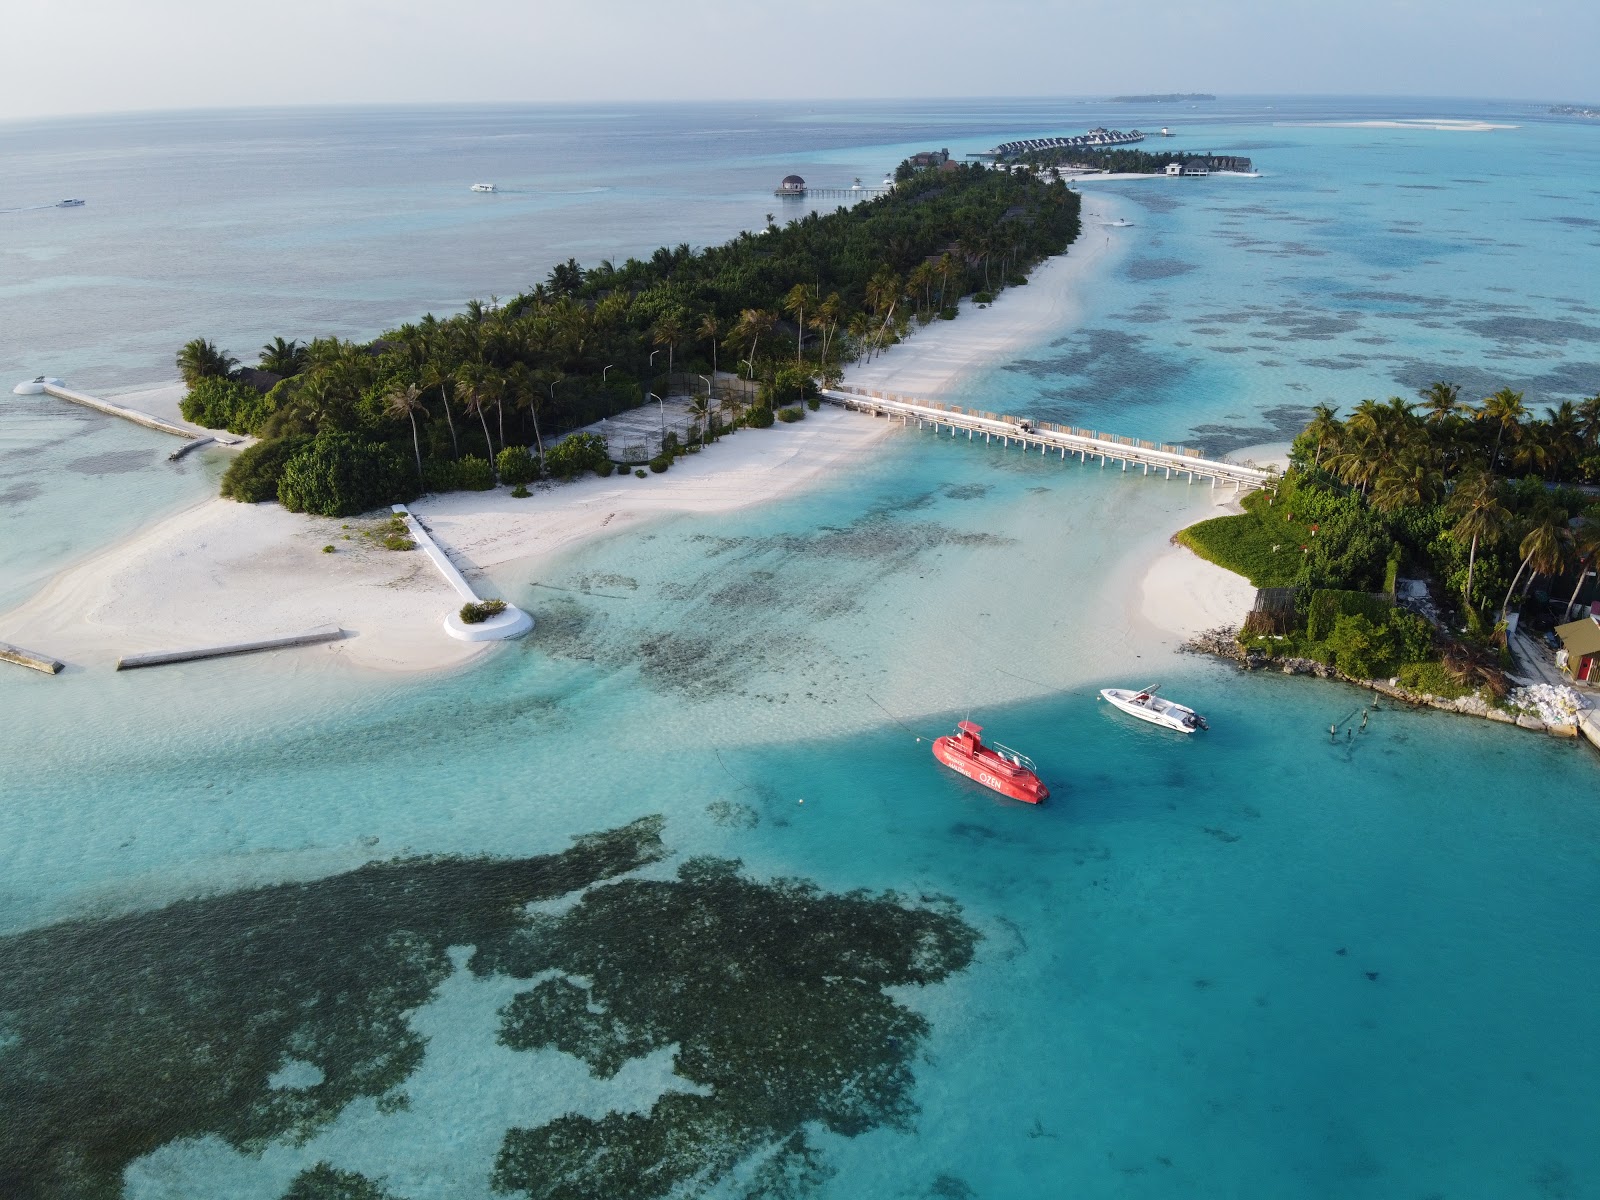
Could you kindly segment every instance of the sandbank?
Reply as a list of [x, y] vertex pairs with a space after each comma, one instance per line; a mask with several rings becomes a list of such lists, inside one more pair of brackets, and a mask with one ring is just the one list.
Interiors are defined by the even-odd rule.
[[[118, 655], [273, 636], [331, 623], [347, 630], [347, 640], [292, 652], [298, 655], [333, 655], [359, 667], [408, 671], [454, 666], [484, 652], [484, 645], [459, 642], [446, 636], [440, 622], [459, 600], [421, 553], [387, 551], [363, 534], [375, 521], [308, 518], [272, 504], [246, 505], [218, 498], [190, 507], [64, 571], [30, 600], [0, 618], [5, 640], [46, 648], [73, 667], [109, 667]], [[537, 488], [529, 499], [513, 499], [507, 490], [428, 497], [411, 506], [484, 595], [497, 594], [489, 569], [513, 562], [537, 564], [580, 541], [662, 514], [724, 512], [778, 498], [845, 464], [897, 427], [826, 407], [799, 424], [743, 431], [681, 461], [663, 475], [596, 477]]]
[[1453, 132], [1486, 132], [1518, 129], [1518, 125], [1457, 118], [1439, 118], [1425, 119], [1396, 118], [1338, 121], [1287, 121], [1273, 122], [1278, 127], [1400, 129]]

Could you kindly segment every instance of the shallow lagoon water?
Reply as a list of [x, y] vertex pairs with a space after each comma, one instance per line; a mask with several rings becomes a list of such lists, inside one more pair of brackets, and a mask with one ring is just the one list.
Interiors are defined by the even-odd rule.
[[[846, 1135], [806, 1123], [806, 1154], [786, 1163], [792, 1195], [995, 1197], [1059, 1188], [1091, 1195], [1589, 1196], [1599, 1188], [1599, 1041], [1588, 1011], [1600, 962], [1591, 913], [1600, 894], [1600, 828], [1587, 749], [1471, 721], [1383, 709], [1348, 743], [1326, 736], [1370, 697], [1335, 685], [1238, 673], [1198, 658], [1131, 659], [1151, 641], [1129, 599], [1145, 554], [1206, 509], [1198, 490], [910, 432], [845, 477], [765, 510], [656, 523], [582, 548], [536, 576], [509, 568], [495, 582], [542, 618], [537, 634], [462, 671], [409, 681], [350, 673], [319, 651], [129, 674], [1, 675], [0, 959], [15, 960], [22, 931], [89, 930], [181, 900], [327, 880], [391, 857], [559, 854], [578, 836], [660, 814], [662, 857], [633, 876], [665, 883], [698, 856], [739, 859], [749, 880], [802, 877], [829, 894], [891, 889], [911, 908], [949, 904], [980, 938], [971, 964], [884, 994], [929, 1023], [910, 1058], [912, 1115]], [[486, 1197], [509, 1128], [535, 1128], [565, 1113], [643, 1112], [664, 1093], [697, 1089], [672, 1071], [672, 1046], [639, 1054], [608, 1079], [565, 1050], [502, 1045], [502, 1010], [539, 981], [472, 970], [458, 945], [403, 1023], [426, 1049], [399, 1089], [361, 1095], [314, 1129], [244, 1149], [189, 1132], [136, 1159], [124, 1178], [129, 1197], [277, 1197], [319, 1163], [379, 1180], [393, 1197]], [[1035, 387], [1080, 422], [1175, 438], [1206, 424], [1269, 429], [1274, 406], [1393, 390], [1393, 362], [1336, 372], [1309, 359], [1358, 351], [1372, 317], [1293, 314], [1271, 369], [1245, 354], [1210, 354], [1198, 375], [1150, 376], [1149, 406], [1107, 374], [1100, 408], [1081, 409], [1084, 378], [1037, 355], [980, 383], [996, 409]], [[197, 494], [213, 466], [119, 468], [168, 440], [49, 405], [5, 409], [8, 448], [26, 445], [45, 487], [5, 541], [10, 589]], [[1176, 343], [1251, 287], [1290, 288], [1201, 236], [1214, 223], [1327, 217], [1281, 180], [1215, 180], [1175, 209], [1138, 215], [1129, 271], [1096, 287], [1085, 345], [1099, 327]], [[1272, 165], [1371, 181], [1374, 145], [1457, 158], [1488, 152], [1581, 173], [1575, 130], [1532, 126], [1525, 138], [1264, 127], [1262, 114], [1233, 114], [1203, 134]], [[1559, 222], [1532, 222], [1520, 257], [1457, 249], [1458, 278], [1417, 258], [1371, 267], [1416, 277], [1407, 294], [1482, 293], [1539, 259], [1550, 286], [1515, 298], [1529, 320], [1589, 322], [1567, 284], [1590, 252]], [[919, 741], [968, 713], [1039, 760], [1057, 798], [1039, 810], [1000, 801], [940, 771]], [[1130, 725], [1093, 700], [1097, 686], [1156, 679], [1212, 716], [1212, 732], [1189, 740]], [[1466, 323], [1550, 334], [1467, 309], [1401, 325], [1419, 355], [1488, 363], [1504, 348]], [[293, 1043], [241, 1086], [313, 1096], [368, 1042]], [[1352, 206], [1344, 232], [1296, 234], [1338, 279], [1384, 251], [1371, 217]], [[798, 140], [823, 159], [873, 158], [892, 141], [834, 114], [849, 137], [811, 130]], [[760, 1152], [709, 1184], [709, 1195], [782, 1194]], [[233, 908], [199, 909], [191, 949], [227, 956]], [[382, 989], [393, 965], [381, 937], [361, 942], [357, 984]], [[999, 139], [932, 115], [898, 125], [906, 138]], [[84, 344], [83, 369], [142, 371], [146, 353]], [[1219, 211], [1266, 184], [1268, 215]], [[138, 979], [98, 977], [101, 998], [136, 998]], [[1502, 205], [1506, 191], [1462, 187], [1462, 204]], [[533, 908], [556, 919], [582, 902], [572, 892]], [[1105, 362], [1133, 369], [1142, 359], [1111, 339]], [[820, 960], [792, 963], [797, 1004]], [[19, 1021], [0, 1012], [0, 1073]], [[305, 235], [337, 246], [347, 234], [308, 220]], [[1573, 331], [1551, 354], [1586, 362]], [[346, 306], [354, 333], [385, 320]]]

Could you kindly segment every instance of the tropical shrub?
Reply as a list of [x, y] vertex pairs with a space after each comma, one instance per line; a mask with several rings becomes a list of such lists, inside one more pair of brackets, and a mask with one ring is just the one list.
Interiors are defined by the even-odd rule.
[[804, 411], [800, 406], [783, 408], [777, 411], [776, 418], [785, 423], [793, 423], [804, 419]]
[[502, 449], [496, 457], [496, 465], [501, 482], [512, 485], [521, 486], [537, 479], [539, 474], [537, 462], [526, 446], [512, 445]]
[[277, 491], [279, 502], [291, 511], [327, 516], [343, 516], [363, 512], [387, 503], [412, 499], [416, 493], [414, 469], [393, 448], [346, 433], [321, 433], [284, 464]]
[[671, 455], [661, 454], [649, 461], [649, 470], [654, 473], [660, 474], [668, 470], [672, 461]]
[[495, 486], [494, 474], [487, 459], [469, 455], [462, 458], [455, 463], [458, 480], [458, 487], [463, 490], [485, 491], [490, 490]]
[[249, 386], [221, 376], [200, 377], [180, 403], [180, 410], [185, 420], [212, 429], [224, 429], [240, 435], [254, 435], [274, 410], [266, 396]]
[[1346, 675], [1358, 678], [1372, 678], [1388, 672], [1394, 664], [1397, 656], [1397, 640], [1392, 629], [1385, 625], [1378, 625], [1363, 615], [1340, 615], [1324, 644], [1336, 667]]
[[313, 441], [310, 436], [296, 435], [255, 444], [241, 451], [227, 469], [222, 480], [220, 493], [223, 497], [246, 503], [256, 503], [277, 500], [279, 483], [285, 464]]
[[605, 439], [594, 433], [578, 433], [570, 435], [549, 449], [546, 454], [546, 468], [551, 476], [559, 479], [570, 480], [587, 471], [598, 470], [601, 464], [609, 462], [609, 453]]
[[593, 468], [596, 475], [602, 478], [611, 476], [615, 469], [615, 464], [607, 459], [597, 464]]
[[507, 602], [499, 599], [492, 599], [480, 602], [469, 602], [463, 605], [459, 613], [461, 621], [465, 624], [478, 624], [505, 611]]
[[772, 408], [759, 405], [750, 409], [745, 416], [746, 425], [753, 428], [769, 428], [775, 423]]
[[1327, 640], [1341, 615], [1361, 615], [1376, 624], [1386, 624], [1392, 614], [1392, 606], [1385, 600], [1360, 591], [1321, 589], [1313, 593], [1308, 608], [1307, 633], [1313, 641]]
[[637, 478], [642, 479], [647, 478], [647, 472], [643, 469], [635, 469], [634, 474]]

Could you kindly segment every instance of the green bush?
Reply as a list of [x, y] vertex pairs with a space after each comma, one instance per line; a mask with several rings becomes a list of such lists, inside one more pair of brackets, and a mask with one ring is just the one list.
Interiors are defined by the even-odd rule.
[[974, 293], [972, 298], [976, 303], [983, 304], [993, 303], [993, 296], [991, 292], [985, 290]]
[[947, 321], [956, 319], [959, 310], [953, 306], [947, 306], [939, 311], [939, 318]]
[[587, 433], [571, 434], [549, 449], [546, 455], [546, 469], [552, 477], [566, 480], [570, 480], [585, 472], [598, 469], [601, 463], [609, 462], [609, 452], [605, 439], [597, 434]]
[[391, 502], [411, 500], [417, 494], [413, 466], [392, 448], [345, 433], [321, 433], [284, 464], [277, 491], [279, 502], [291, 511], [327, 516], [343, 516], [363, 512]]
[[309, 435], [297, 435], [254, 444], [240, 452], [224, 473], [220, 489], [221, 496], [245, 503], [256, 503], [277, 500], [279, 482], [285, 465], [314, 440]]
[[322, 547], [322, 552], [326, 554], [331, 554], [336, 552], [335, 546], [329, 544]]
[[593, 469], [596, 475], [603, 478], [611, 476], [615, 469], [615, 464], [608, 459], [596, 464]]
[[672, 461], [671, 455], [661, 454], [649, 461], [649, 470], [654, 473], [660, 474], [668, 470]]
[[454, 464], [459, 482], [458, 487], [463, 490], [484, 491], [491, 490], [495, 485], [493, 470], [487, 459], [469, 455], [462, 458]]
[[521, 486], [538, 479], [539, 471], [537, 462], [526, 446], [514, 445], [503, 448], [496, 457], [496, 465], [501, 482], [512, 485]]
[[463, 605], [459, 613], [461, 621], [465, 624], [478, 624], [505, 611], [507, 602], [499, 599], [493, 599], [480, 602], [469, 602]]
[[1371, 678], [1388, 673], [1395, 663], [1397, 655], [1397, 640], [1392, 629], [1375, 623], [1364, 615], [1339, 615], [1324, 644], [1337, 668], [1345, 674], [1357, 678]]
[[242, 435], [255, 435], [274, 409], [267, 398], [253, 388], [224, 377], [210, 376], [198, 381], [180, 403], [180, 410], [185, 420], [213, 429], [223, 429]]
[[800, 406], [783, 408], [777, 411], [776, 418], [785, 423], [793, 423], [804, 419], [804, 411]]
[[518, 484], [511, 492], [512, 498], [529, 498], [531, 494], [525, 484]]
[[1470, 694], [1472, 690], [1457, 681], [1441, 662], [1435, 661], [1410, 662], [1399, 668], [1397, 675], [1402, 685], [1413, 690], [1445, 699], [1454, 699]]
[[634, 474], [637, 478], [642, 479], [647, 478], [647, 472], [643, 469], [635, 469]]
[[815, 397], [807, 398], [806, 405], [811, 411], [814, 412], [819, 411], [821, 402], [819, 398]]
[[770, 428], [774, 422], [774, 416], [771, 408], [764, 406], [755, 406], [748, 411], [745, 417], [746, 424], [753, 428]]
[[1307, 633], [1313, 641], [1323, 641], [1330, 637], [1339, 617], [1349, 615], [1360, 615], [1375, 625], [1386, 625], [1393, 614], [1392, 604], [1365, 592], [1328, 589], [1319, 589], [1312, 594], [1307, 610]]

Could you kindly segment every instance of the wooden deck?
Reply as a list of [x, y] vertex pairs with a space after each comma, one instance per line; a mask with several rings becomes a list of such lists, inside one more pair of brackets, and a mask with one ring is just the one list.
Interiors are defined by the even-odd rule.
[[1131, 465], [1139, 465], [1146, 476], [1155, 468], [1169, 480], [1176, 474], [1192, 481], [1209, 479], [1212, 487], [1231, 483], [1236, 490], [1266, 486], [1277, 478], [1275, 470], [1206, 458], [1200, 450], [975, 410], [897, 395], [888, 395], [844, 386], [822, 390], [822, 398], [843, 407], [942, 431], [947, 428], [953, 437], [964, 431], [971, 440], [981, 433], [987, 441], [998, 439], [1046, 455], [1055, 450], [1063, 460], [1075, 455], [1081, 463], [1096, 458], [1103, 469], [1107, 463], [1118, 463], [1125, 473]]

